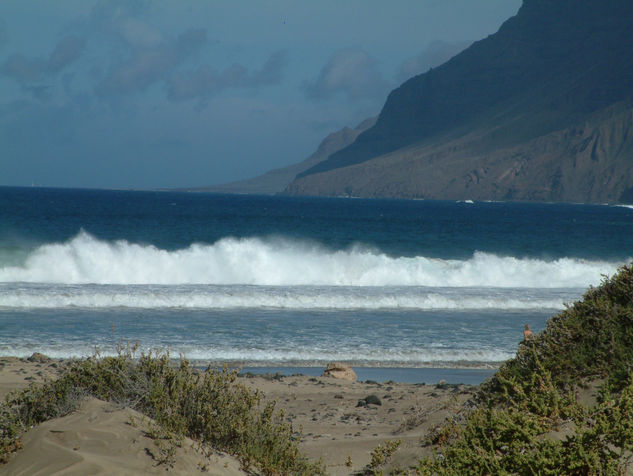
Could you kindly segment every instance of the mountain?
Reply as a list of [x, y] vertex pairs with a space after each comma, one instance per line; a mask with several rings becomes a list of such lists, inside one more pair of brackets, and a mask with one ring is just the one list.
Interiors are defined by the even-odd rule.
[[376, 116], [364, 120], [354, 128], [345, 127], [328, 135], [320, 144], [316, 151], [302, 162], [285, 167], [272, 170], [262, 175], [249, 179], [214, 186], [186, 189], [189, 191], [227, 193], [272, 195], [283, 191], [296, 175], [314, 166], [320, 162], [327, 159], [331, 154], [353, 143], [359, 134], [375, 124]]
[[444, 64], [405, 82], [390, 94], [374, 126], [359, 135], [353, 143], [299, 174], [285, 191], [290, 194], [463, 199], [572, 201], [589, 202], [615, 201], [633, 195], [633, 139], [630, 134], [633, 108], [633, 3], [629, 0], [525, 0], [516, 16], [505, 22], [497, 33], [477, 42]]

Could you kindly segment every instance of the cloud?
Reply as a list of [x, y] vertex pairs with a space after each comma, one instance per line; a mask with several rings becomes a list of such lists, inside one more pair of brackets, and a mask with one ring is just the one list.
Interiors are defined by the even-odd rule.
[[0, 72], [20, 82], [25, 87], [31, 82], [43, 80], [46, 75], [56, 73], [60, 71], [78, 59], [82, 53], [85, 42], [83, 38], [79, 38], [74, 36], [66, 36], [60, 40], [47, 60], [40, 58], [28, 58], [20, 54], [14, 54], [10, 56], [0, 68]]
[[255, 86], [273, 84], [279, 83], [282, 78], [282, 72], [287, 63], [287, 56], [285, 51], [278, 51], [271, 55], [263, 66], [262, 69], [253, 73], [250, 80], [250, 86]]
[[400, 66], [396, 74], [396, 78], [400, 83], [412, 77], [426, 72], [430, 69], [439, 66], [447, 61], [470, 45], [471, 42], [454, 42], [434, 41], [424, 50], [416, 56], [405, 60]]
[[67, 36], [61, 39], [48, 59], [47, 68], [48, 72], [57, 72], [69, 65], [79, 58], [85, 45], [85, 39], [73, 36]]
[[31, 86], [23, 86], [23, 89], [31, 94], [34, 98], [43, 101], [49, 100], [52, 95], [51, 92], [52, 86], [50, 85], [35, 85]]
[[186, 74], [173, 74], [168, 81], [168, 98], [173, 101], [181, 101], [196, 98], [203, 98], [225, 89], [230, 88], [259, 87], [279, 83], [281, 79], [283, 70], [286, 64], [286, 54], [282, 50], [271, 55], [261, 69], [251, 72], [241, 64], [235, 64], [219, 72], [209, 65], [203, 65], [193, 72]]
[[5, 62], [0, 69], [0, 72], [22, 83], [40, 80], [46, 70], [46, 62], [39, 58], [29, 59], [20, 54], [12, 54]]
[[97, 85], [96, 92], [103, 96], [133, 93], [147, 89], [150, 85], [165, 79], [177, 66], [205, 44], [207, 40], [205, 29], [191, 29], [178, 36], [172, 43], [164, 43], [156, 47], [137, 50], [131, 59], [122, 63], [111, 69], [106, 78]]
[[368, 97], [372, 98], [382, 94], [389, 88], [389, 84], [384, 79], [379, 71], [375, 60], [363, 50], [357, 49], [344, 49], [334, 54], [322, 68], [318, 77], [314, 82], [306, 82], [303, 86], [308, 97], [315, 99], [327, 99], [338, 94], [342, 94], [353, 100]]
[[101, 31], [107, 34], [113, 34], [121, 38], [128, 44], [136, 48], [157, 47], [163, 40], [162, 36], [156, 28], [140, 20], [150, 8], [150, 2], [146, 0], [99, 0], [92, 8], [90, 16], [90, 24], [92, 29]]
[[154, 27], [135, 18], [128, 18], [118, 24], [118, 31], [127, 43], [137, 48], [158, 46], [162, 42], [163, 38], [160, 32]]

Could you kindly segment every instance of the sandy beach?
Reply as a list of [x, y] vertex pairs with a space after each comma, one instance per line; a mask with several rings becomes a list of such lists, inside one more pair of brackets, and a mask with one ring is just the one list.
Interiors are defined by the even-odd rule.
[[[475, 386], [455, 384], [418, 384], [390, 382], [354, 382], [322, 376], [266, 374], [240, 377], [242, 383], [263, 393], [265, 400], [275, 400], [295, 429], [301, 433], [301, 449], [311, 459], [322, 459], [331, 475], [350, 475], [362, 469], [370, 462], [372, 449], [386, 441], [401, 440], [400, 447], [387, 467], [409, 468], [423, 455], [421, 441], [429, 431], [459, 409], [475, 390]], [[23, 448], [15, 453], [7, 465], [0, 466], [0, 474], [22, 475], [73, 474], [157, 474], [165, 472], [165, 465], [157, 464], [157, 446], [148, 434], [152, 422], [135, 411], [91, 398], [85, 401], [78, 410], [67, 416], [48, 421], [28, 431], [23, 438]], [[0, 359], [0, 397], [4, 398], [9, 392], [56, 376], [68, 363], [43, 357], [27, 359], [7, 357]], [[221, 453], [206, 455], [197, 448], [195, 442], [186, 439], [178, 450], [175, 461], [169, 472], [173, 474], [211, 474], [224, 475], [245, 474], [235, 458]]]
[[[476, 387], [453, 384], [431, 385], [389, 382], [383, 383], [350, 382], [327, 377], [294, 376], [269, 379], [258, 376], [244, 380], [251, 386], [264, 392], [267, 398], [276, 400], [296, 428], [301, 428], [303, 436], [301, 446], [306, 455], [314, 459], [322, 458], [327, 466], [328, 473], [334, 475], [348, 475], [360, 470], [370, 462], [371, 451], [385, 441], [401, 440], [400, 448], [394, 456], [389, 467], [396, 466], [406, 468], [414, 464], [423, 454], [420, 441], [430, 430], [460, 409], [462, 404], [471, 396]], [[358, 406], [360, 402], [371, 395], [378, 396], [381, 405], [371, 404]]]

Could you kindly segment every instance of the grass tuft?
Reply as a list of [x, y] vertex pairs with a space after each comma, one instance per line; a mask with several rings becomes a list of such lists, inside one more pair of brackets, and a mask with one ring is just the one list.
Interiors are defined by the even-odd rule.
[[136, 348], [120, 348], [117, 357], [95, 357], [75, 362], [56, 380], [38, 385], [32, 385], [23, 391], [11, 394], [0, 406], [0, 461], [6, 462], [12, 452], [20, 448], [20, 437], [26, 429], [49, 419], [65, 415], [76, 409], [84, 397], [91, 396], [132, 408], [153, 419], [156, 423], [149, 428], [158, 450], [154, 457], [158, 464], [173, 466], [176, 448], [186, 436], [198, 442], [202, 448], [222, 450], [236, 456], [247, 470], [253, 468], [265, 475], [316, 475], [324, 473], [323, 465], [309, 462], [299, 451], [297, 438], [291, 426], [284, 421], [282, 413], [275, 410], [275, 403], [263, 404], [259, 392], [250, 390], [236, 381], [237, 373], [228, 369], [199, 371], [183, 358], [178, 366], [173, 366], [168, 353], [141, 354], [136, 360]]

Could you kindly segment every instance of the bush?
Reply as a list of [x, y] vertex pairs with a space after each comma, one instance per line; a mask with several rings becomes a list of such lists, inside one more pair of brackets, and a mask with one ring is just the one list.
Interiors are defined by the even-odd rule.
[[[550, 474], [589, 475], [622, 474], [629, 465], [633, 449], [633, 268], [624, 266], [612, 279], [606, 279], [598, 288], [590, 288], [581, 300], [548, 321], [546, 329], [530, 341], [520, 345], [515, 358], [507, 361], [491, 379], [483, 385], [472, 403], [473, 407], [461, 421], [448, 422], [433, 435], [430, 441], [435, 447], [435, 456], [420, 461], [417, 472], [424, 475], [483, 474]], [[574, 399], [577, 385], [592, 379], [604, 379], [596, 408], [583, 407]], [[552, 438], [552, 432], [562, 427], [567, 427], [566, 438]]]
[[633, 268], [625, 265], [612, 279], [605, 279], [599, 287], [589, 289], [581, 300], [549, 320], [546, 329], [527, 344], [520, 345], [516, 357], [506, 362], [488, 384], [482, 386], [481, 396], [494, 397], [499, 391], [499, 379], [515, 377], [520, 380], [528, 379], [538, 365], [542, 365], [551, 373], [557, 387], [572, 386], [584, 379], [595, 378], [608, 378], [614, 388], [621, 389], [629, 383], [629, 377], [633, 369]]
[[237, 374], [226, 369], [199, 371], [183, 358], [178, 366], [172, 366], [168, 353], [141, 355], [138, 360], [134, 360], [134, 349], [120, 350], [118, 357], [92, 358], [75, 362], [57, 380], [40, 385], [33, 385], [21, 392], [10, 395], [0, 407], [0, 461], [6, 461], [10, 452], [19, 448], [19, 436], [26, 428], [51, 418], [68, 414], [76, 408], [82, 397], [87, 395], [133, 408], [154, 419], [158, 428], [153, 430], [161, 455], [158, 462], [171, 463], [175, 446], [186, 436], [198, 441], [202, 448], [220, 449], [238, 457], [245, 468], [255, 467], [264, 474], [323, 474], [324, 470], [321, 464], [310, 463], [299, 451], [298, 442], [291, 426], [283, 421], [283, 413], [275, 411], [275, 403], [263, 405], [260, 394], [236, 382]]

